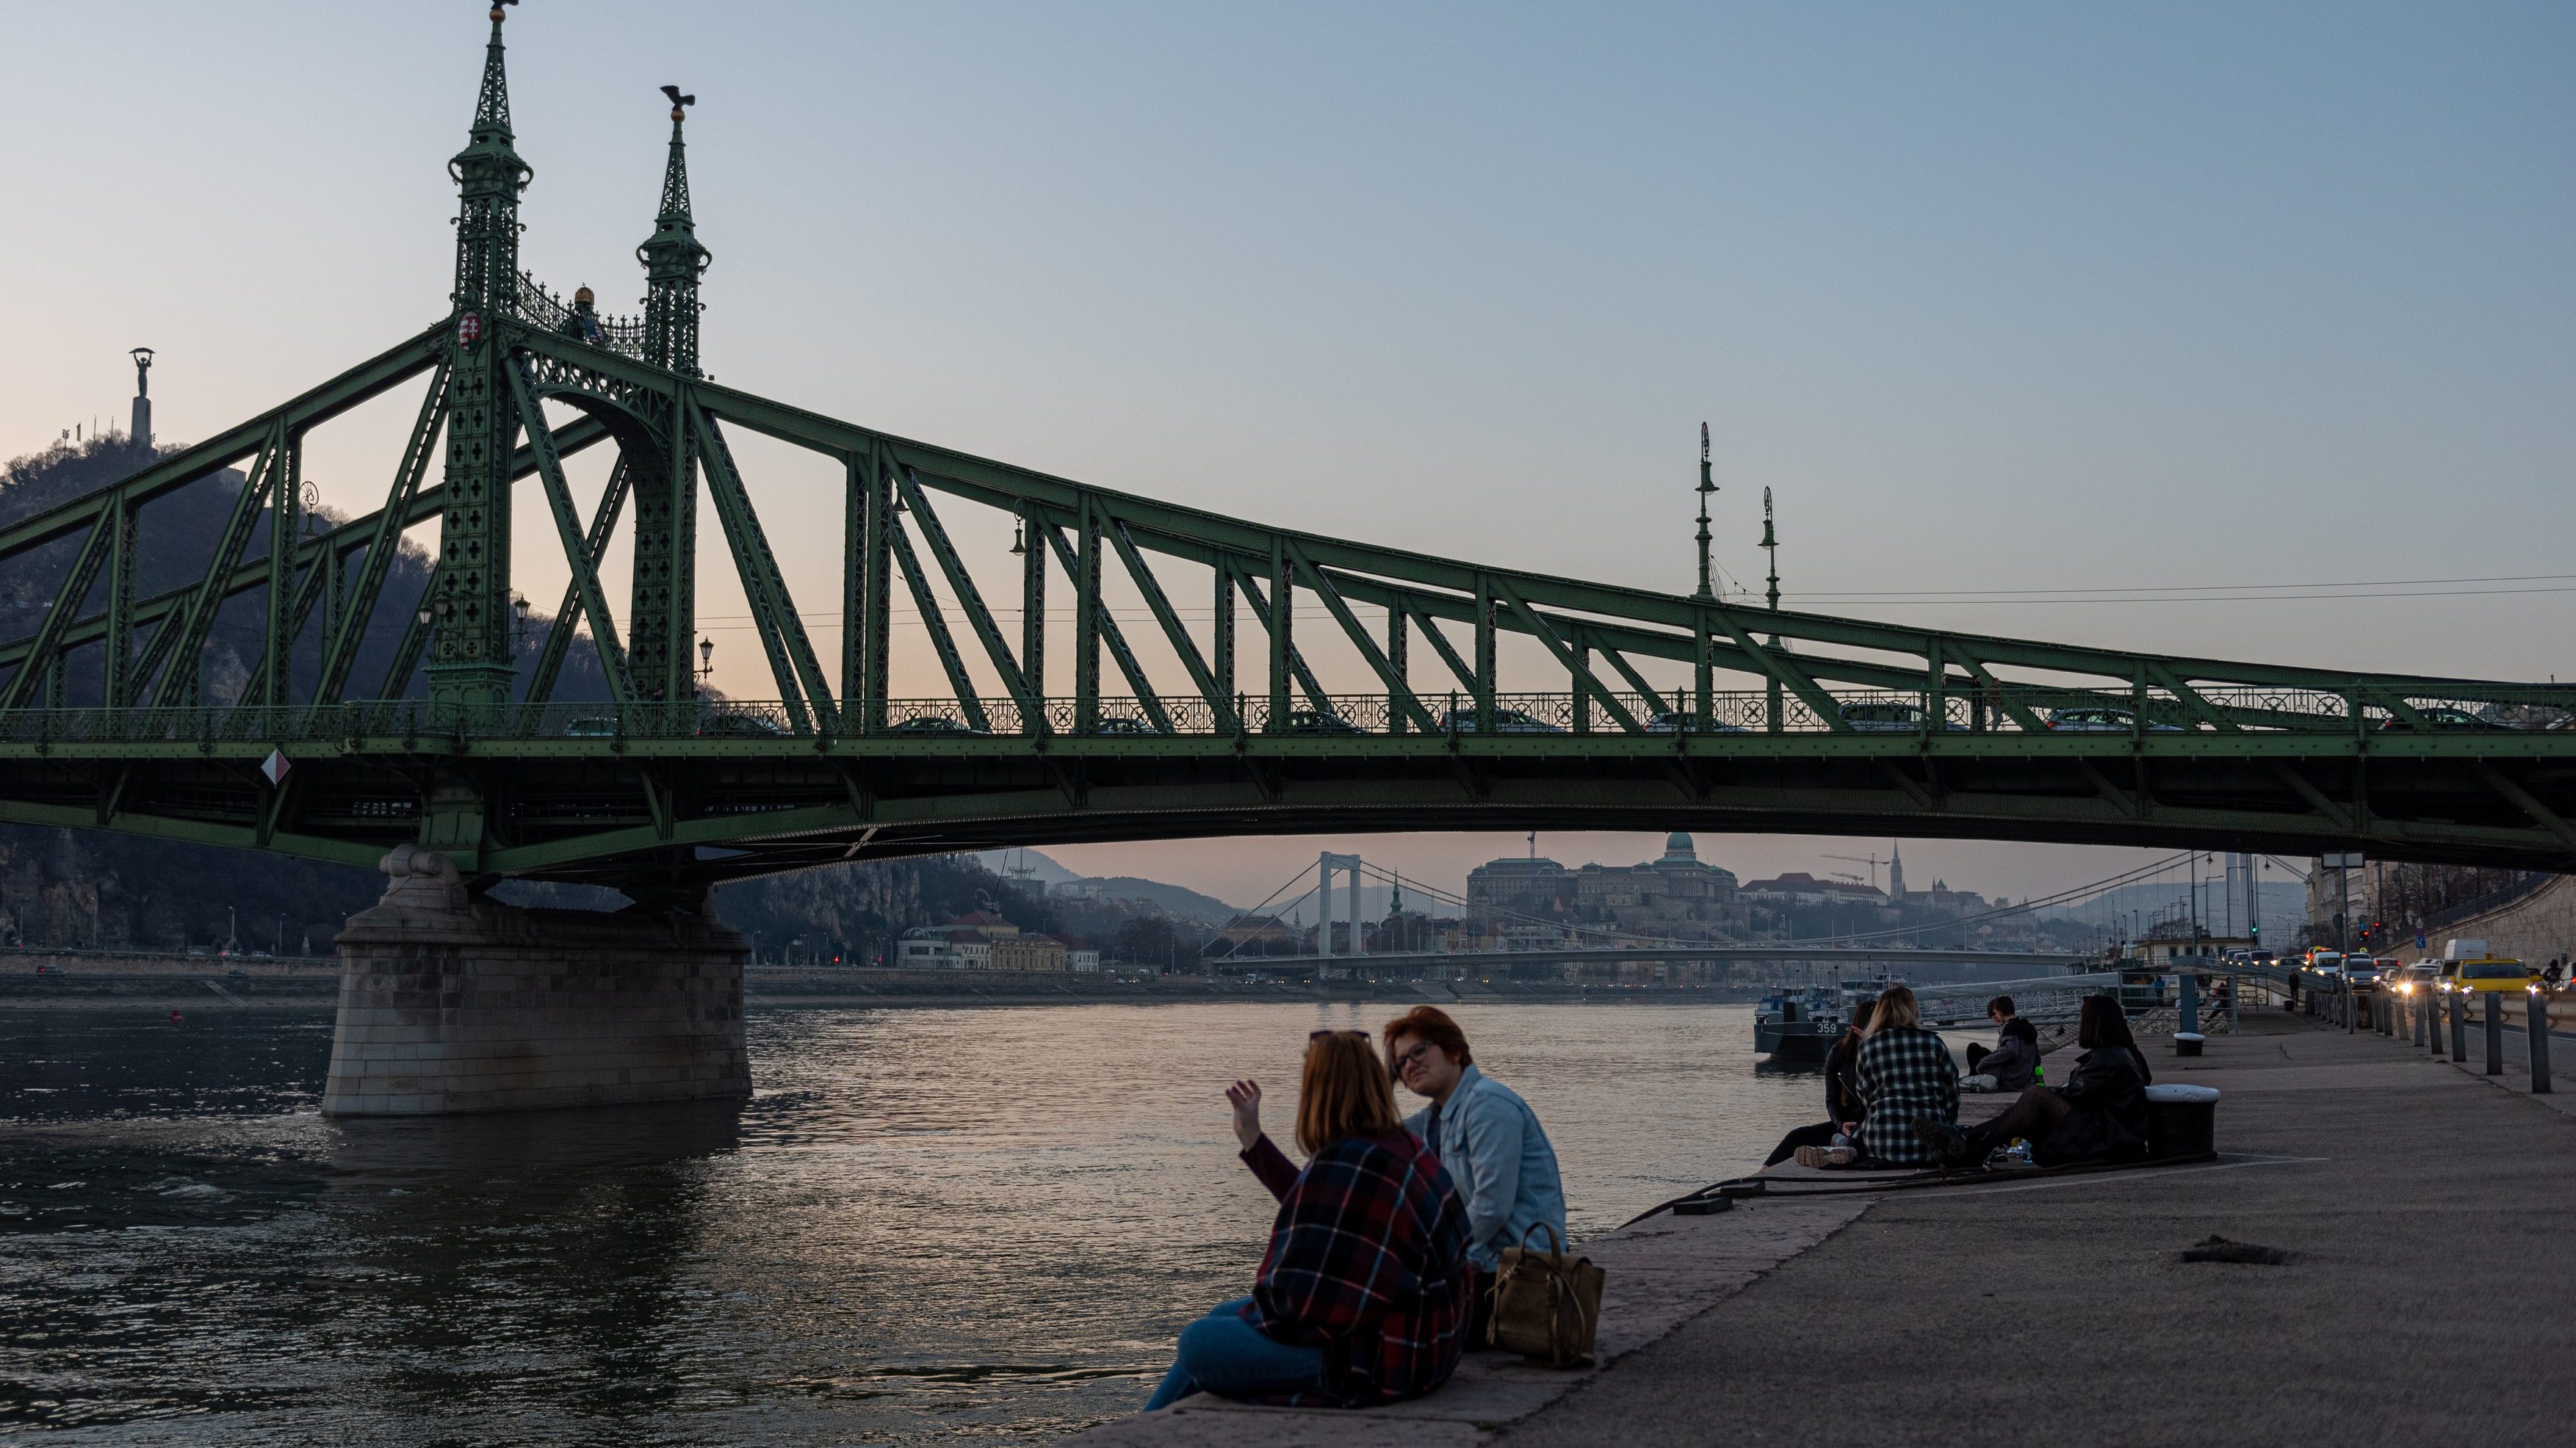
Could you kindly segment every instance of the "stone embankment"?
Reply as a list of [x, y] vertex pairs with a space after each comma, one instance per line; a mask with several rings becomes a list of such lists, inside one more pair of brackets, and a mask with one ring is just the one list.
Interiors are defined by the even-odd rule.
[[[1757, 1200], [1705, 1219], [1660, 1218], [1580, 1245], [1610, 1270], [1599, 1367], [1561, 1374], [1476, 1355], [1449, 1386], [1417, 1402], [1358, 1413], [1270, 1409], [1200, 1400], [1079, 1434], [1082, 1445], [1402, 1448], [1659, 1448], [1752, 1440], [1882, 1448], [2070, 1435], [2101, 1445], [2418, 1443], [2533, 1444], [2571, 1441], [2563, 1384], [2576, 1329], [2552, 1270], [2576, 1181], [2576, 1095], [2526, 1095], [2527, 1077], [2482, 1078], [2389, 1037], [2327, 1029], [2300, 1014], [2247, 1010], [2238, 1030], [2188, 1061], [2149, 1045], [2159, 1081], [2220, 1088], [2216, 1162], [1800, 1200]], [[2184, 1259], [2210, 1239], [2279, 1250], [2272, 1264]], [[1967, 1113], [1999, 1109], [1996, 1098], [1969, 1098]]]

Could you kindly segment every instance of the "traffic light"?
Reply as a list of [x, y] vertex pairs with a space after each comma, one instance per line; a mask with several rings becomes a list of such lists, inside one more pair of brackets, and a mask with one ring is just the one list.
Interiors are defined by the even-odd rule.
[[2259, 944], [2261, 924], [2257, 921], [2249, 924], [2249, 939]]

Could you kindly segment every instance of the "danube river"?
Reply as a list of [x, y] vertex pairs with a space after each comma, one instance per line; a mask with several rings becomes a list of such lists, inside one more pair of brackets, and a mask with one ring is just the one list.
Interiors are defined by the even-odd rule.
[[[1254, 1004], [771, 1010], [750, 1017], [756, 1098], [737, 1108], [637, 1108], [404, 1122], [325, 1122], [315, 1110], [329, 1049], [329, 1012], [239, 1010], [210, 1003], [179, 1021], [138, 1009], [0, 1011], [0, 1434], [44, 1427], [53, 1443], [482, 1444], [915, 1444], [1041, 1438], [1131, 1412], [1147, 1395], [1180, 1325], [1251, 1281], [1273, 1205], [1236, 1159], [1220, 1090], [1238, 1074], [1264, 1083], [1273, 1135], [1289, 1137], [1298, 1057], [1309, 1029], [1378, 1025], [1396, 1006]], [[1470, 1004], [1456, 1008], [1483, 1065], [1529, 1098], [1557, 1144], [1578, 1239], [1675, 1194], [1754, 1166], [1783, 1129], [1821, 1116], [1820, 1078], [1755, 1068], [1748, 1007]]]

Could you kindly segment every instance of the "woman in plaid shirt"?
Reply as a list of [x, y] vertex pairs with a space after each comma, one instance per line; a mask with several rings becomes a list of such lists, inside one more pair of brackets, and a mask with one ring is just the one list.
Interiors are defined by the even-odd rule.
[[1958, 1075], [1948, 1047], [1937, 1034], [1920, 1026], [1920, 1006], [1910, 989], [1899, 984], [1884, 991], [1875, 1004], [1870, 1031], [1858, 1053], [1856, 1072], [1868, 1113], [1856, 1139], [1866, 1157], [1883, 1164], [1938, 1165], [1935, 1150], [1916, 1135], [1913, 1124], [1918, 1117], [1942, 1124], [1955, 1124], [1958, 1107]]
[[1468, 1304], [1466, 1216], [1446, 1171], [1397, 1116], [1388, 1071], [1365, 1031], [1317, 1031], [1309, 1038], [1295, 1135], [1311, 1160], [1299, 1171], [1260, 1130], [1258, 1085], [1240, 1080], [1227, 1092], [1244, 1161], [1281, 1202], [1253, 1294], [1224, 1303], [1180, 1334], [1174, 1365], [1146, 1407], [1151, 1412], [1199, 1391], [1286, 1405], [1362, 1407], [1417, 1396], [1445, 1383], [1463, 1351]]

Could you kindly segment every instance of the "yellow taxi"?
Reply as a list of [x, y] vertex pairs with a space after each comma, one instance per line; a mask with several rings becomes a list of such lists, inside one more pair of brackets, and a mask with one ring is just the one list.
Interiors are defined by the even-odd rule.
[[2473, 992], [2523, 992], [2537, 974], [2517, 959], [2490, 958], [2459, 962], [2452, 976], [2453, 988]]

